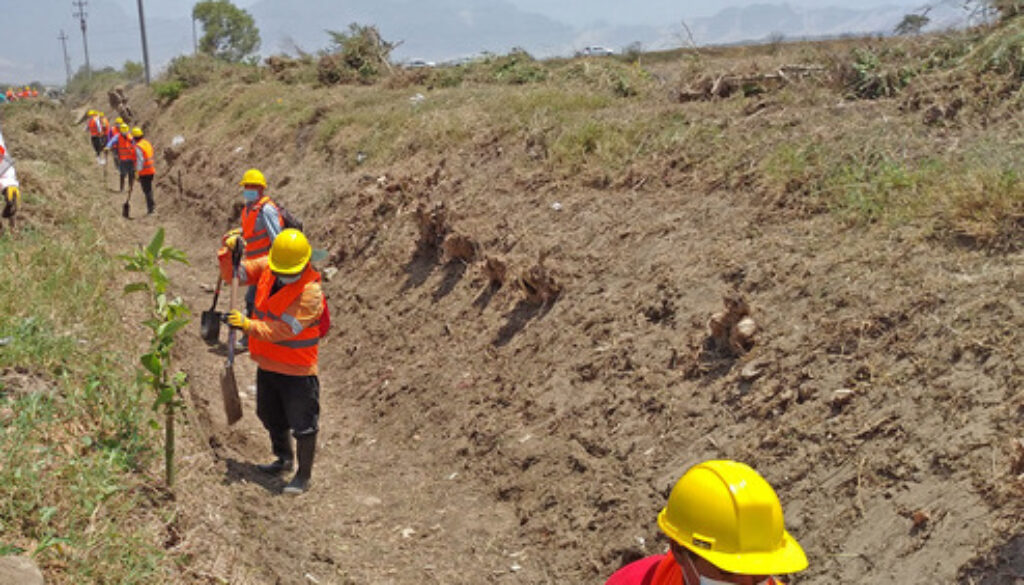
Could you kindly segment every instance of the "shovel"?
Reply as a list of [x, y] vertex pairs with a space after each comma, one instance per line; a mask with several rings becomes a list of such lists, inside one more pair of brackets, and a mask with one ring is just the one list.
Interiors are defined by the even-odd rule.
[[219, 335], [222, 313], [215, 311], [220, 292], [222, 279], [218, 276], [212, 304], [209, 310], [202, 312], [200, 324], [201, 332], [201, 336], [208, 344], [216, 344], [219, 339]]
[[[242, 407], [233, 368], [236, 337], [236, 328], [230, 328], [228, 337], [226, 365], [221, 377], [221, 388], [227, 422], [230, 426], [242, 418]], [[236, 304], [239, 278], [238, 277], [239, 265], [244, 244], [240, 237], [232, 254], [233, 273], [230, 292], [230, 309], [234, 309]]]
[[133, 187], [134, 183], [130, 181], [128, 195], [123, 205], [122, 210], [122, 214], [124, 218], [130, 218], [130, 204], [129, 204], [132, 194]]

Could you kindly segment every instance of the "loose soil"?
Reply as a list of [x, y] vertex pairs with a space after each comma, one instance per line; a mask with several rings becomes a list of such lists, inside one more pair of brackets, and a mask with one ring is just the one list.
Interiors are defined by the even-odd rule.
[[[110, 221], [112, 253], [148, 241], [158, 225], [167, 228], [169, 244], [185, 249], [192, 263], [171, 272], [176, 287], [197, 314], [210, 306], [219, 234], [234, 222], [235, 179], [255, 160], [290, 209], [304, 219], [315, 246], [329, 250], [327, 291], [335, 326], [321, 347], [322, 418], [312, 491], [297, 499], [279, 495], [284, 480], [262, 476], [252, 466], [269, 458], [269, 441], [254, 415], [254, 364], [244, 355], [236, 364], [246, 415], [235, 427], [226, 426], [218, 392], [224, 349], [203, 344], [197, 323], [179, 340], [177, 361], [188, 371], [190, 413], [178, 454], [180, 469], [166, 547], [183, 562], [169, 582], [257, 584], [600, 583], [621, 564], [666, 549], [654, 520], [673, 483], [688, 466], [708, 458], [737, 458], [757, 468], [779, 492], [789, 530], [809, 554], [810, 566], [793, 583], [1022, 583], [1024, 578], [1019, 451], [1024, 409], [1020, 328], [1024, 321], [1024, 256], [937, 244], [911, 227], [847, 227], [832, 216], [767, 205], [750, 190], [716, 189], [700, 178], [656, 164], [608, 181], [568, 180], [513, 166], [492, 143], [468, 146], [438, 161], [414, 157], [402, 167], [343, 173], [299, 144], [266, 144], [247, 134], [235, 146], [188, 135], [185, 151], [172, 166], [159, 160], [156, 216], [141, 218], [138, 192], [132, 221], [120, 221], [121, 196], [103, 187], [85, 152], [73, 163], [97, 180], [87, 191]], [[752, 351], [736, 358], [705, 345], [706, 321], [733, 291], [743, 295], [759, 328]], [[159, 110], [138, 91], [131, 98], [160, 151], [176, 133], [173, 109]], [[423, 213], [442, 203], [446, 212], [437, 230], [424, 229]], [[879, 102], [873, 115], [896, 112], [896, 104]], [[85, 141], [69, 135], [69, 149], [85, 151]], [[441, 246], [450, 233], [466, 239]]]

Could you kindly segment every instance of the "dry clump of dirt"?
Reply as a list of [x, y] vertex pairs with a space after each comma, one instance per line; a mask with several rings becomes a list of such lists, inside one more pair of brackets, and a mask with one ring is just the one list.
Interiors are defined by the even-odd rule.
[[518, 286], [522, 293], [525, 301], [532, 305], [546, 305], [557, 299], [562, 293], [563, 287], [559, 282], [553, 270], [545, 266], [545, 257], [542, 253], [536, 263], [521, 272], [517, 281]]
[[417, 245], [422, 250], [436, 250], [444, 241], [451, 228], [448, 222], [448, 211], [443, 201], [431, 204], [427, 202], [421, 202], [416, 207], [414, 215], [419, 234]]
[[488, 255], [485, 256], [481, 265], [481, 270], [491, 288], [499, 288], [503, 286], [506, 281], [508, 272], [508, 266], [505, 260], [497, 256]]
[[456, 261], [460, 261], [467, 264], [475, 261], [479, 254], [479, 244], [470, 237], [456, 233], [449, 233], [441, 245], [446, 262]]
[[713, 314], [707, 323], [708, 335], [708, 340], [712, 349], [722, 352], [726, 352], [734, 356], [743, 355], [753, 347], [755, 334], [757, 333], [757, 324], [750, 315], [750, 307], [742, 294], [736, 293], [730, 293], [723, 297], [724, 310]]

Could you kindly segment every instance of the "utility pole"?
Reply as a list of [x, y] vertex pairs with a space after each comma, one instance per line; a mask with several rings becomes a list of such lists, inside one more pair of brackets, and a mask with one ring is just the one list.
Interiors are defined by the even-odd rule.
[[146, 85], [150, 85], [150, 66], [148, 52], [144, 14], [143, 7], [143, 0], [137, 0], [139, 16], [141, 35], [145, 72]]
[[197, 53], [197, 49], [198, 45], [197, 44], [196, 25], [195, 12], [195, 6], [194, 4], [192, 14], [192, 31], [194, 51], [193, 53], [194, 57]]
[[73, 0], [72, 3], [74, 7], [78, 9], [77, 12], [73, 13], [73, 17], [79, 18], [83, 39], [85, 62], [87, 77], [91, 79], [91, 68], [89, 60], [87, 39], [86, 32], [87, 27], [86, 22], [87, 15], [85, 8], [87, 4], [87, 0]]
[[67, 50], [67, 46], [66, 42], [69, 38], [62, 29], [57, 39], [61, 42], [66, 72], [66, 85], [71, 81], [71, 70], [70, 59]]

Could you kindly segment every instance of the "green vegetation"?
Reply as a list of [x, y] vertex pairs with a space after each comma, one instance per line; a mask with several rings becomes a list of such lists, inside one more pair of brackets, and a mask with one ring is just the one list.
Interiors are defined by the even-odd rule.
[[152, 84], [152, 90], [157, 99], [165, 105], [170, 103], [177, 99], [185, 88], [185, 84], [181, 81], [177, 80], [170, 80], [172, 81], [156, 82]]
[[389, 64], [390, 54], [395, 45], [383, 39], [376, 27], [351, 23], [347, 32], [327, 30], [332, 44], [318, 64], [318, 79], [322, 85], [331, 85], [356, 82], [368, 83], [378, 78], [382, 73], [391, 69]]
[[238, 8], [228, 0], [205, 0], [194, 5], [192, 17], [201, 24], [204, 32], [199, 41], [199, 50], [205, 54], [229, 62], [240, 62], [258, 49], [260, 45], [260, 35], [253, 18], [246, 10]]
[[163, 552], [157, 545], [162, 525], [156, 505], [161, 497], [147, 473], [155, 454], [151, 415], [133, 373], [122, 368], [130, 360], [111, 340], [111, 332], [123, 329], [119, 313], [111, 305], [110, 286], [119, 276], [116, 261], [105, 251], [105, 236], [76, 202], [80, 178], [69, 174], [48, 142], [55, 137], [66, 138], [64, 128], [50, 126], [38, 135], [27, 132], [42, 117], [51, 115], [43, 105], [7, 111], [4, 136], [22, 150], [19, 169], [26, 202], [36, 220], [22, 227], [16, 237], [0, 237], [0, 474], [0, 552], [30, 554], [57, 582], [137, 584], [159, 582]]
[[169, 488], [174, 485], [174, 474], [175, 417], [176, 412], [185, 406], [181, 398], [181, 391], [187, 383], [185, 373], [180, 371], [172, 373], [171, 354], [176, 333], [189, 323], [189, 311], [180, 297], [168, 298], [169, 279], [162, 265], [168, 262], [188, 263], [184, 253], [178, 249], [164, 245], [165, 231], [160, 227], [149, 244], [132, 255], [120, 256], [125, 263], [125, 270], [142, 274], [146, 280], [129, 284], [125, 288], [125, 293], [140, 292], [149, 292], [152, 298], [151, 317], [142, 323], [151, 330], [150, 351], [142, 356], [140, 360], [146, 371], [142, 376], [142, 382], [152, 390], [155, 395], [152, 407], [155, 412], [163, 406], [165, 417], [165, 480]]

